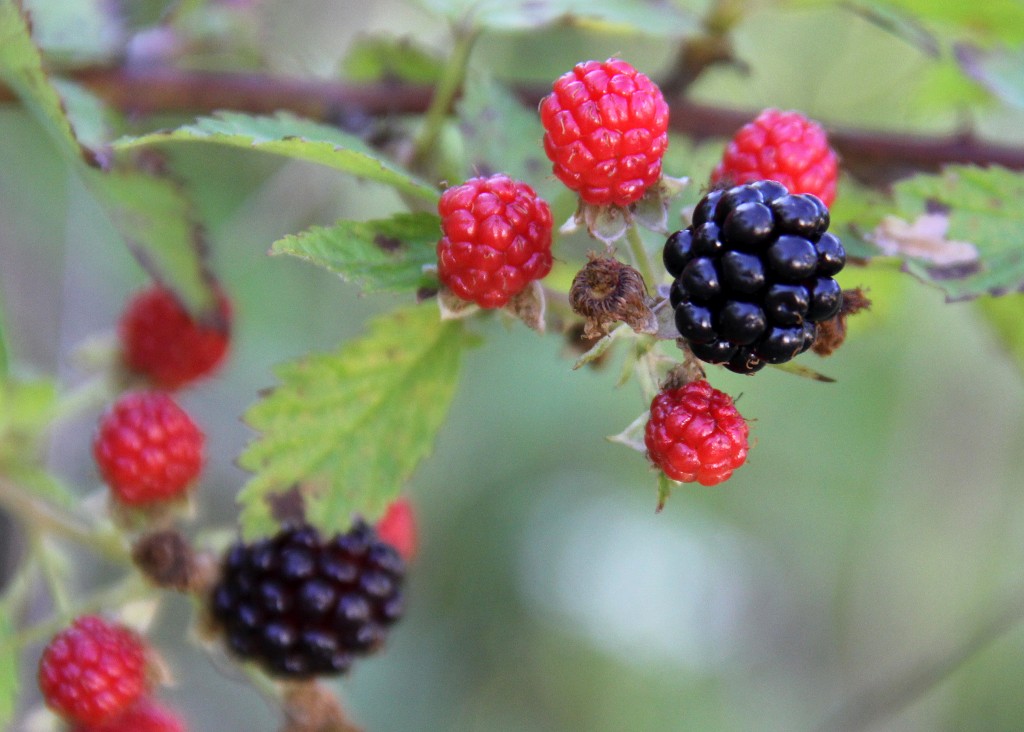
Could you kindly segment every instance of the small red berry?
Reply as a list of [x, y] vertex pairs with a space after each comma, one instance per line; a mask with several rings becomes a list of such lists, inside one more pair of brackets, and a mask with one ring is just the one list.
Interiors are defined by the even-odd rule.
[[438, 204], [443, 236], [437, 244], [438, 270], [441, 281], [461, 299], [474, 302], [484, 308], [502, 308], [511, 297], [525, 289], [529, 282], [545, 277], [551, 268], [552, 217], [549, 206], [529, 185], [500, 174], [485, 178], [473, 178], [444, 192]]
[[210, 323], [197, 322], [182, 306], [171, 291], [157, 285], [136, 295], [128, 304], [119, 323], [119, 331], [124, 361], [128, 368], [147, 377], [154, 385], [164, 389], [177, 389], [212, 373], [223, 361], [227, 353], [230, 330], [231, 312], [230, 304], [226, 296], [218, 292], [218, 309], [215, 321]]
[[93, 453], [101, 475], [110, 487], [116, 500], [125, 505], [139, 505], [173, 498], [183, 493], [198, 476], [203, 466], [204, 435], [185, 411], [180, 408], [168, 394], [161, 392], [137, 392], [124, 395], [102, 415], [93, 443]]
[[69, 627], [56, 635], [44, 649], [39, 665], [38, 682], [45, 702], [56, 713], [70, 721], [91, 725], [97, 725], [120, 714], [142, 697], [148, 687], [146, 652], [142, 639], [126, 627], [109, 623], [97, 616], [81, 616]]
[[381, 540], [393, 546], [405, 562], [411, 562], [417, 553], [418, 545], [418, 534], [416, 518], [413, 507], [409, 499], [404, 497], [397, 499], [391, 503], [375, 527], [378, 535]]
[[650, 417], [645, 430], [645, 442], [650, 460], [673, 480], [681, 482], [698, 482], [707, 487], [724, 481], [745, 462], [748, 451], [748, 424], [736, 409], [731, 396], [711, 387], [707, 381], [702, 380], [688, 383], [680, 388], [663, 390], [656, 395], [651, 404]]
[[625, 61], [613, 58], [604, 62], [588, 61], [579, 64], [554, 82], [553, 91], [540, 102], [540, 118], [545, 131], [543, 142], [546, 154], [553, 164], [553, 173], [587, 204], [627, 206], [635, 202], [660, 179], [663, 156], [668, 144], [669, 108], [656, 84]]
[[186, 728], [183, 722], [172, 711], [147, 696], [125, 711], [106, 721], [96, 724], [79, 724], [73, 728], [71, 732], [186, 732]]
[[835, 198], [838, 173], [838, 157], [829, 145], [825, 131], [818, 123], [797, 112], [769, 108], [760, 113], [756, 119], [742, 127], [727, 145], [722, 160], [714, 170], [711, 177], [712, 184], [724, 182], [730, 185], [738, 185], [764, 179], [777, 181], [794, 194], [809, 193], [818, 197], [827, 206], [831, 206]]

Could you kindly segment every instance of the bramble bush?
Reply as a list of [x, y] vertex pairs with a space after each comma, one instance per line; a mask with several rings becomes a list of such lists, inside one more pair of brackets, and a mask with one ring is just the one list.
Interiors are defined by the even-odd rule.
[[0, 0], [0, 559], [0, 723], [13, 730], [366, 729], [1018, 729], [1022, 634], [1019, 368], [1023, 365], [1024, 8], [1008, 3], [801, 0], [632, 2], [419, 0], [381, 5], [194, 0]]

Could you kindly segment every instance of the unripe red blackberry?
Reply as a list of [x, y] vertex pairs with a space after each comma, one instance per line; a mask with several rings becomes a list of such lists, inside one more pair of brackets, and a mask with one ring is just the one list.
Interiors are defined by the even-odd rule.
[[639, 200], [661, 177], [662, 159], [668, 144], [669, 108], [656, 84], [625, 61], [613, 58], [604, 62], [588, 61], [579, 64], [554, 82], [552, 93], [543, 99], [540, 105], [540, 116], [545, 132], [543, 141], [545, 152], [553, 164], [553, 172], [569, 189], [576, 191], [585, 203], [597, 206], [612, 204], [625, 207]]
[[375, 526], [379, 538], [395, 548], [404, 561], [410, 562], [414, 559], [418, 549], [418, 533], [416, 515], [411, 501], [405, 497], [400, 497], [392, 502]]
[[406, 567], [394, 547], [380, 540], [372, 528], [359, 519], [349, 531], [324, 540], [315, 528], [308, 526], [286, 528], [273, 537], [250, 544], [238, 543], [226, 553], [221, 577], [212, 594], [212, 616], [222, 628], [230, 650], [239, 657], [259, 663], [270, 675], [296, 679], [345, 673], [356, 656], [370, 654], [382, 645], [388, 628], [402, 616], [404, 608], [402, 586]]
[[111, 489], [113, 498], [123, 505], [136, 506], [172, 499], [182, 495], [193, 483], [201, 471], [203, 464], [204, 435], [185, 411], [165, 392], [131, 392], [121, 396], [101, 417], [93, 443], [93, 453], [100, 473]]
[[729, 478], [734, 470], [745, 462], [748, 451], [748, 424], [736, 409], [732, 397], [711, 387], [707, 381], [699, 380], [675, 389], [666, 389], [658, 393], [652, 401], [649, 419], [645, 428], [645, 442], [649, 459], [671, 479], [680, 482], [698, 482], [706, 486], [715, 485]]
[[828, 207], [834, 202], [838, 176], [838, 157], [829, 145], [825, 131], [818, 123], [797, 112], [769, 108], [760, 113], [755, 120], [743, 126], [727, 145], [722, 160], [712, 172], [711, 184], [738, 185], [764, 179], [779, 181], [792, 193], [808, 193], [817, 196]]
[[438, 204], [443, 235], [437, 244], [438, 274], [441, 281], [461, 299], [473, 302], [484, 308], [500, 308], [507, 304], [509, 299], [523, 291], [531, 281], [543, 278], [551, 269], [552, 218], [549, 206], [529, 185], [499, 174], [484, 178], [474, 178], [444, 191]]
[[809, 194], [791, 194], [778, 182], [764, 180], [724, 190], [713, 190], [703, 197], [694, 210], [692, 225], [669, 236], [662, 254], [665, 267], [675, 279], [669, 292], [677, 329], [698, 359], [721, 364], [738, 373], [753, 373], [768, 364], [782, 363], [809, 349], [816, 337], [816, 324], [837, 314], [842, 302], [841, 288], [832, 277], [845, 266], [845, 251], [838, 238], [827, 232], [830, 212], [818, 198]]
[[146, 697], [123, 712], [110, 719], [98, 724], [80, 724], [74, 727], [72, 732], [185, 732], [186, 728], [181, 719], [169, 709], [150, 698]]
[[97, 616], [81, 616], [71, 626], [57, 634], [45, 648], [39, 663], [38, 682], [46, 705], [66, 720], [89, 725], [98, 725], [119, 715], [141, 698], [148, 688], [146, 649], [142, 639], [126, 627], [110, 623]]
[[210, 374], [218, 368], [227, 354], [230, 334], [231, 312], [230, 302], [222, 293], [218, 292], [217, 314], [215, 320], [209, 323], [198, 322], [185, 310], [171, 291], [158, 285], [154, 286], [136, 295], [127, 305], [119, 323], [119, 333], [125, 365], [131, 370], [145, 376], [158, 388], [171, 390], [178, 389]]

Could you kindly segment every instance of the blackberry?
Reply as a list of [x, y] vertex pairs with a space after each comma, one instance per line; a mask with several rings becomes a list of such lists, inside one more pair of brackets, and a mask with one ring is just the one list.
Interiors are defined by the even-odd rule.
[[286, 528], [273, 537], [250, 544], [239, 542], [229, 549], [223, 563], [222, 576], [212, 595], [212, 616], [224, 631], [229, 648], [240, 657], [258, 662], [271, 675], [292, 679], [345, 673], [357, 656], [370, 654], [382, 645], [388, 627], [400, 619], [404, 609], [402, 586], [406, 567], [395, 548], [380, 539], [374, 529], [359, 519], [348, 532], [324, 540], [316, 529], [308, 525]]
[[846, 255], [839, 238], [827, 231], [830, 221], [828, 208], [813, 194], [790, 194], [779, 181], [759, 180], [748, 184], [710, 191], [696, 206], [690, 226], [669, 236], [663, 251], [663, 263], [674, 280], [669, 292], [677, 329], [697, 357], [739, 373], [754, 373], [770, 363], [784, 363], [811, 347], [816, 337], [816, 324], [835, 316], [842, 304], [842, 289], [832, 277], [844, 267]]

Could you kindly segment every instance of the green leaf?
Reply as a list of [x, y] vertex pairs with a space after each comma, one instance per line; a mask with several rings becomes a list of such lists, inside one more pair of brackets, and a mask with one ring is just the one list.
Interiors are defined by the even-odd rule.
[[43, 68], [41, 56], [31, 37], [28, 22], [13, 0], [0, 0], [0, 78], [12, 89], [70, 159], [81, 161], [88, 154], [80, 145], [62, 107], [61, 99], [51, 84]]
[[140, 264], [155, 279], [172, 289], [194, 314], [212, 314], [216, 311], [216, 298], [206, 266], [201, 232], [194, 219], [194, 208], [179, 186], [172, 180], [133, 170], [116, 170], [94, 176], [93, 192], [104, 206], [115, 225]]
[[[1000, 295], [1024, 289], [1024, 246], [1021, 242], [1021, 233], [1024, 229], [1024, 209], [1019, 205], [1024, 196], [1024, 175], [998, 167], [949, 166], [939, 175], [921, 175], [899, 182], [894, 188], [895, 215], [911, 226], [939, 224], [939, 235], [890, 250], [885, 246], [886, 220], [873, 232], [872, 239], [886, 253], [892, 253], [904, 260], [904, 269], [919, 279], [942, 290], [949, 301], [970, 299], [985, 294]], [[959, 256], [970, 252], [969, 246], [974, 248], [976, 256]]]
[[526, 31], [556, 24], [575, 25], [605, 32], [637, 33], [666, 38], [678, 38], [699, 32], [701, 28], [699, 16], [675, 5], [656, 0], [419, 0], [420, 4], [433, 12], [458, 21], [469, 19], [481, 28], [505, 31]]
[[102, 100], [81, 84], [58, 78], [52, 78], [51, 83], [58, 92], [63, 103], [64, 110], [73, 128], [79, 143], [88, 148], [98, 149], [110, 142], [115, 124], [119, 123], [117, 116]]
[[401, 192], [434, 201], [440, 196], [436, 189], [370, 148], [358, 138], [335, 128], [283, 113], [273, 116], [256, 116], [226, 112], [212, 117], [199, 118], [195, 123], [172, 130], [154, 132], [140, 136], [122, 138], [114, 143], [115, 149], [126, 150], [145, 146], [174, 142], [216, 144], [252, 150], [325, 165], [356, 176], [388, 185]]
[[427, 213], [397, 214], [391, 218], [364, 222], [343, 220], [329, 227], [313, 227], [297, 235], [291, 235], [275, 242], [271, 254], [287, 254], [301, 258], [328, 269], [346, 280], [357, 282], [366, 292], [381, 291], [412, 291], [425, 286], [436, 285], [436, 278], [425, 273], [424, 267], [436, 263], [436, 245], [440, 235], [440, 220], [436, 215]]
[[351, 80], [364, 83], [399, 80], [421, 84], [434, 84], [442, 77], [444, 62], [431, 52], [419, 46], [410, 38], [376, 37], [357, 37], [342, 65], [343, 73]]
[[[511, 91], [481, 71], [472, 71], [467, 77], [464, 94], [457, 107], [459, 126], [467, 159], [467, 173], [471, 175], [488, 175], [501, 172], [519, 180], [537, 182], [537, 191], [549, 200], [561, 191], [561, 185], [550, 174], [550, 164], [544, 154], [542, 145], [543, 129], [536, 110], [526, 108]], [[495, 161], [501, 161], [503, 167], [494, 170]]]
[[246, 422], [262, 434], [242, 453], [238, 464], [255, 474], [240, 494], [242, 530], [249, 537], [272, 534], [276, 529], [275, 513], [301, 495], [306, 518], [327, 533], [347, 529], [355, 512], [369, 516], [378, 515], [396, 497], [420, 460], [430, 452], [436, 435], [442, 425], [455, 390], [462, 353], [471, 342], [460, 321], [441, 321], [435, 304], [390, 313], [373, 321], [369, 334], [332, 354], [313, 356], [279, 366], [276, 372], [281, 384], [247, 412]]
[[1018, 109], [1024, 109], [1024, 48], [1007, 49], [1003, 48], [990, 51], [986, 51], [970, 44], [960, 44], [955, 48], [957, 61], [964, 72], [1005, 103]]
[[[27, 20], [12, 0], [0, 0], [0, 78], [17, 94], [80, 174], [124, 235], [143, 267], [177, 293], [187, 307], [197, 314], [214, 311], [216, 299], [203, 259], [203, 248], [190, 204], [175, 183], [158, 175], [130, 169], [103, 170], [95, 151], [82, 144], [65, 112], [64, 103], [44, 69], [39, 51], [31, 37]], [[76, 96], [74, 106], [82, 111], [81, 99]]]

